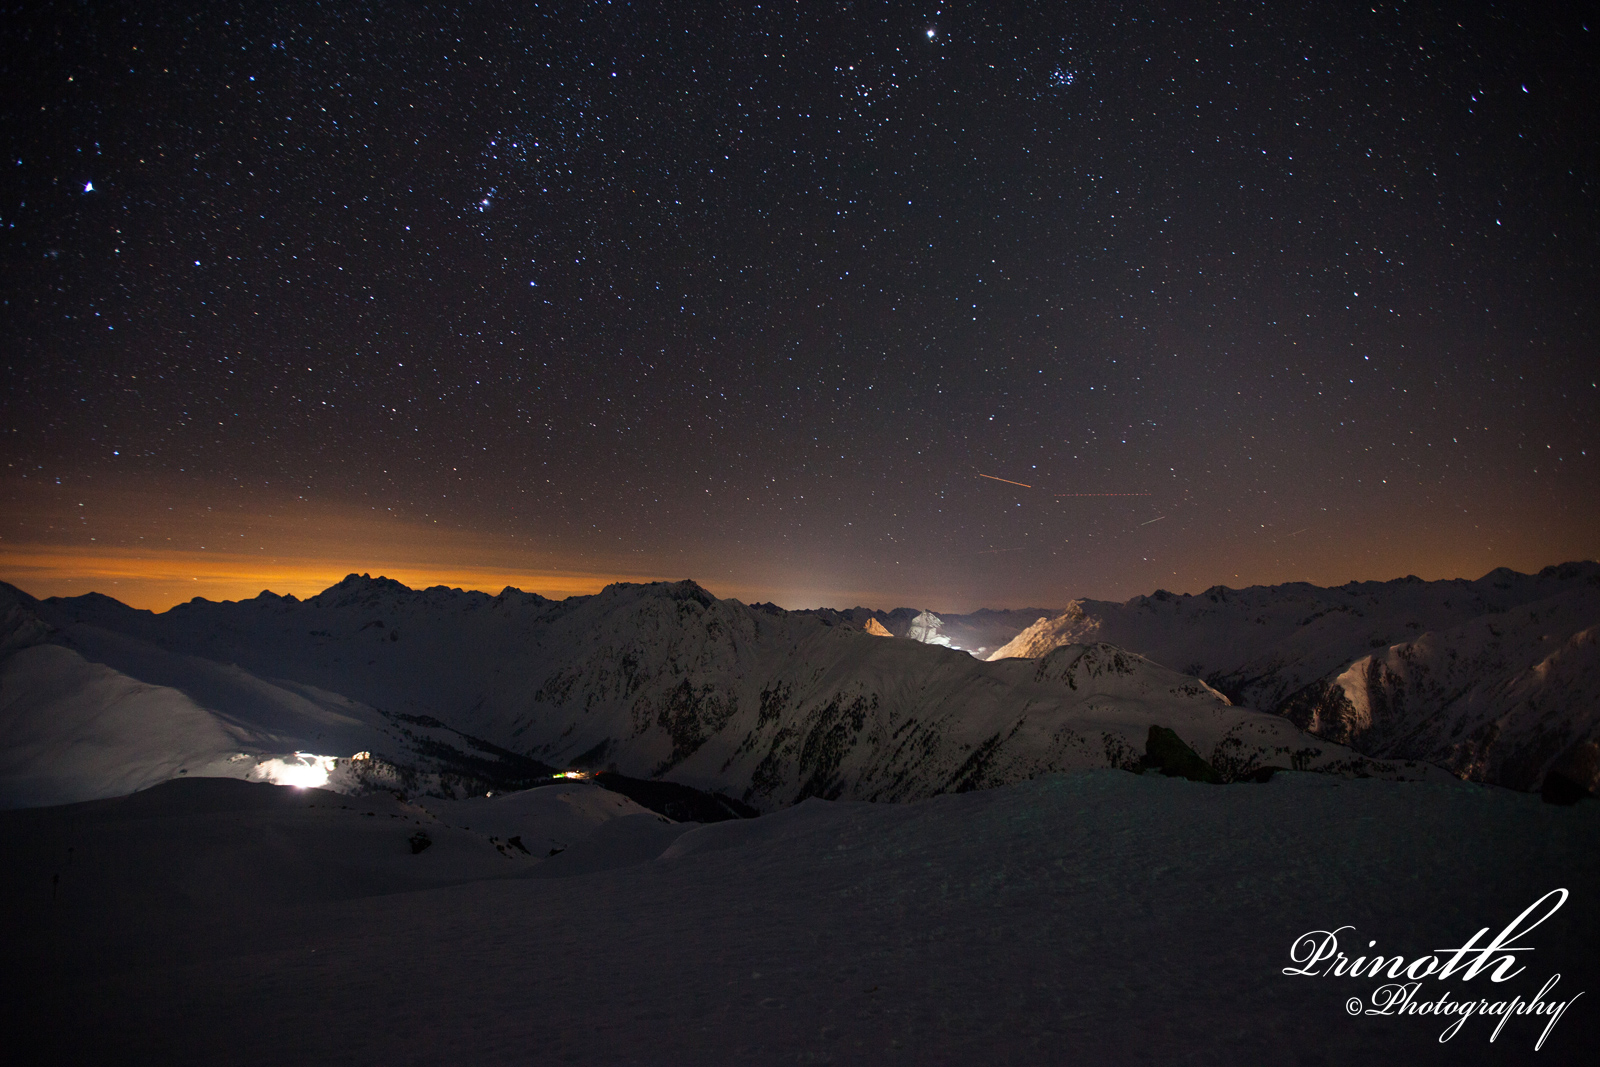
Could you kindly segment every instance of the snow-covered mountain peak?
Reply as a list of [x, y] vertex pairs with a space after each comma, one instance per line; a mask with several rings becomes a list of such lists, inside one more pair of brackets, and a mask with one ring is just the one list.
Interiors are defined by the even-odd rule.
[[642, 583], [619, 582], [606, 585], [599, 596], [632, 597], [663, 597], [674, 600], [693, 600], [707, 607], [718, 598], [692, 580], [683, 579], [675, 581], [661, 581]]
[[1327, 588], [1301, 583], [1231, 589], [1217, 585], [1196, 596], [1158, 592], [1119, 603], [1083, 599], [1053, 618], [1039, 620], [989, 658], [1038, 658], [1059, 645], [1106, 641], [1206, 681], [1243, 705], [1284, 715], [1303, 728], [1374, 756], [1437, 760], [1461, 774], [1519, 788], [1533, 788], [1572, 745], [1592, 741], [1600, 730], [1600, 668], [1583, 636], [1600, 623], [1600, 562], [1577, 561], [1544, 568], [1532, 576], [1500, 567], [1475, 580], [1425, 581], [1415, 576]]
[[308, 599], [306, 603], [325, 608], [339, 608], [358, 605], [365, 606], [376, 606], [382, 603], [405, 600], [432, 595], [431, 599], [439, 599], [452, 593], [487, 598], [487, 594], [477, 593], [469, 594], [462, 590], [439, 586], [426, 590], [414, 590], [399, 581], [382, 576], [373, 579], [369, 574], [356, 574], [352, 573], [333, 586]]

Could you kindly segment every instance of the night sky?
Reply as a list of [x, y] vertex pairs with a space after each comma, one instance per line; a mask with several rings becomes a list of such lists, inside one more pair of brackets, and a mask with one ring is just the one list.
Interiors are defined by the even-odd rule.
[[1600, 51], [1581, 5], [625, 3], [174, 4], [12, 3], [0, 43], [0, 576], [38, 595], [99, 590], [144, 607], [273, 590], [307, 595], [356, 569], [422, 584], [587, 593], [609, 580], [691, 577], [721, 595], [799, 606], [1062, 606], [1069, 598], [1298, 580], [1470, 577], [1600, 555], [1600, 264], [1596, 201]]

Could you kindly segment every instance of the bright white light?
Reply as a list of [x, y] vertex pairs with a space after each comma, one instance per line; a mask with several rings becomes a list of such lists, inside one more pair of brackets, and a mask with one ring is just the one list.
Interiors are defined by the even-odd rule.
[[258, 764], [251, 776], [274, 784], [304, 788], [318, 788], [326, 785], [336, 762], [336, 757], [295, 752], [292, 756], [265, 760]]
[[926, 31], [926, 35], [929, 40], [935, 39], [936, 34], [936, 30], [933, 28], [928, 28]]

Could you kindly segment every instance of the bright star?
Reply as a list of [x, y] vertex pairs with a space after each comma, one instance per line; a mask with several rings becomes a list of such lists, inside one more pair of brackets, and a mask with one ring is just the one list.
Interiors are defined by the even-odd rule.
[[925, 31], [928, 39], [931, 40], [935, 38], [936, 34], [936, 30], [930, 27]]
[[94, 191], [92, 181], [89, 181], [85, 183], [83, 191], [85, 193], [89, 193]]

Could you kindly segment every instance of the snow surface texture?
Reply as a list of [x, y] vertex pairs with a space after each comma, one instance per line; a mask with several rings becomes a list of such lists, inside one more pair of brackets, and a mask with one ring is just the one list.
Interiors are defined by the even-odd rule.
[[1196, 597], [1159, 592], [1125, 602], [1076, 601], [1061, 615], [1041, 619], [989, 658], [1044, 656], [1057, 646], [1088, 641], [1107, 641], [1206, 680], [1245, 706], [1279, 713], [1312, 733], [1378, 758], [1430, 760], [1466, 777], [1522, 789], [1538, 788], [1550, 766], [1577, 746], [1600, 738], [1600, 563], [1582, 562], [1548, 568], [1531, 577], [1501, 568], [1476, 581], [1354, 583], [1329, 590], [1301, 583], [1239, 590], [1218, 587]]
[[635, 818], [654, 825], [676, 825], [619, 794], [585, 782], [563, 781], [556, 784], [501, 795], [455, 800], [420, 798], [415, 803], [440, 823], [491, 836], [495, 841], [518, 839], [525, 854], [541, 858], [555, 855], [586, 839], [612, 820]]
[[[906, 804], [808, 802], [762, 819], [688, 828], [633, 814], [604, 820], [552, 859], [528, 856], [503, 839], [584, 832], [561, 808], [564, 785], [448, 809], [474, 830], [451, 825], [429, 805], [222, 781], [178, 780], [123, 800], [0, 814], [0, 906], [10, 923], [0, 983], [0, 1026], [33, 1063], [660, 1064], [1092, 1064], [1591, 1063], [1600, 1004], [1593, 948], [1600, 940], [1600, 802], [1561, 807], [1493, 787], [1356, 780], [1288, 773], [1261, 785], [1221, 787], [1100, 770]], [[1535, 1054], [1544, 1019], [1514, 1017], [1491, 1045], [1492, 1020], [1471, 1018], [1448, 1044], [1437, 1040], [1449, 1019], [1348, 1016], [1345, 1000], [1369, 997], [1379, 981], [1283, 975], [1301, 933], [1350, 925], [1342, 949], [1414, 957], [1502, 927], [1546, 891], [1569, 889], [1565, 907], [1525, 939], [1527, 972], [1507, 983], [1428, 981], [1426, 996], [1529, 998], [1556, 972], [1560, 1000], [1584, 991]]]
[[[1404, 778], [1445, 777], [1438, 768], [1404, 761], [1375, 761], [1306, 734], [1282, 717], [1237, 708], [1203, 683], [1106, 644], [1062, 646], [1038, 661], [986, 663], [960, 651], [911, 640], [888, 640], [828, 617], [718, 600], [691, 582], [611, 586], [598, 595], [555, 602], [509, 589], [497, 596], [440, 588], [416, 591], [384, 579], [354, 575], [306, 602], [267, 593], [244, 602], [192, 602], [156, 616], [99, 596], [37, 602], [12, 589], [11, 600], [53, 628], [0, 667], [48, 654], [56, 674], [36, 672], [32, 687], [0, 690], [0, 732], [25, 733], [60, 717], [48, 694], [71, 691], [64, 658], [108, 671], [127, 688], [165, 686], [152, 718], [181, 714], [184, 725], [141, 731], [119, 718], [98, 749], [58, 745], [11, 768], [3, 792], [12, 805], [115, 795], [131, 787], [125, 774], [113, 780], [88, 755], [121, 744], [146, 781], [169, 773], [269, 766], [293, 751], [340, 757], [369, 751], [377, 760], [338, 763], [334, 785], [454, 793], [449, 776], [510, 774], [525, 786], [555, 765], [606, 769], [721, 792], [768, 812], [806, 798], [904, 800], [1016, 782], [1048, 771], [1137, 764], [1152, 724], [1170, 728], [1229, 779], [1270, 765]], [[120, 696], [110, 690], [100, 704], [88, 703], [77, 718], [99, 722]], [[201, 738], [179, 754], [173, 738]], [[18, 614], [19, 632], [37, 632]], [[32, 778], [49, 777], [47, 793]]]

